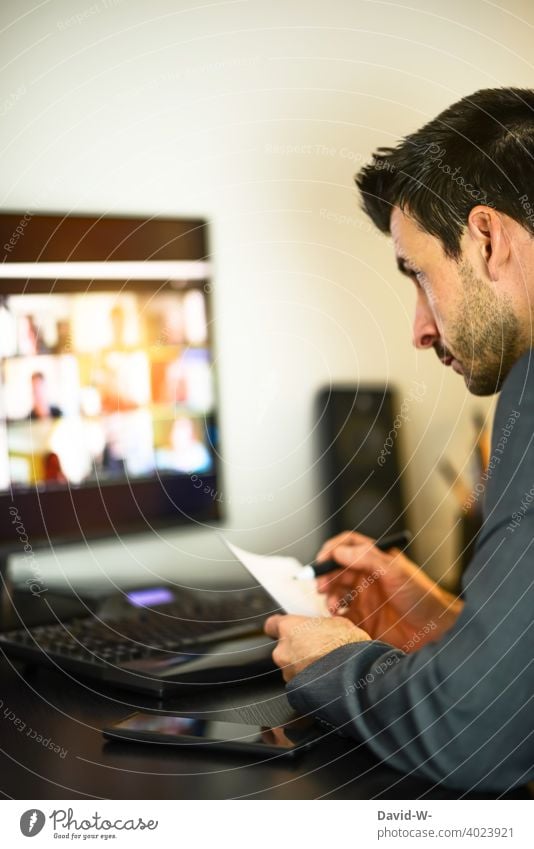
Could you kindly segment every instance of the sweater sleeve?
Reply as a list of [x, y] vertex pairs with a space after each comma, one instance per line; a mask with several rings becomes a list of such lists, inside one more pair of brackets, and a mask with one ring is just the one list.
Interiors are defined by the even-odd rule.
[[366, 743], [383, 761], [400, 770], [457, 788], [502, 791], [534, 780], [534, 375], [529, 352], [515, 365], [505, 383], [497, 409], [492, 440], [492, 451], [483, 490], [485, 519], [477, 549], [463, 580], [465, 605], [454, 626], [440, 639], [409, 655], [376, 640], [343, 646], [315, 662], [293, 679], [287, 687], [289, 701], [299, 712], [312, 714], [341, 733]]

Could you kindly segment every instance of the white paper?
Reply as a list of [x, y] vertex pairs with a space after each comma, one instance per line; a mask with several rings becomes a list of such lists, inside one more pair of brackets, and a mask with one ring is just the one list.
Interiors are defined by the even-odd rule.
[[226, 544], [230, 550], [242, 564], [279, 604], [284, 612], [311, 617], [324, 616], [330, 616], [324, 596], [317, 592], [314, 580], [304, 581], [295, 581], [294, 578], [302, 567], [299, 561], [293, 557], [260, 555], [243, 550], [225, 539]]

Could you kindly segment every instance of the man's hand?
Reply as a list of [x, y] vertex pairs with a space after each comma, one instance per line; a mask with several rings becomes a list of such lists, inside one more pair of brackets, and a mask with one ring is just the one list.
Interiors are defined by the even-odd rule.
[[293, 615], [275, 615], [268, 618], [264, 626], [265, 632], [271, 637], [280, 640], [273, 652], [273, 660], [281, 669], [285, 681], [289, 682], [292, 678], [312, 663], [342, 645], [371, 640], [370, 636], [364, 631], [342, 617], [323, 617], [311, 618]]
[[464, 603], [441, 588], [403, 554], [397, 548], [384, 553], [374, 546], [371, 538], [355, 532], [346, 532], [331, 539], [324, 544], [316, 558], [318, 562], [331, 559], [339, 563], [340, 569], [316, 579], [318, 591], [325, 594], [330, 612], [336, 615], [343, 614], [355, 624], [369, 633], [374, 640], [381, 640], [407, 652], [416, 650], [431, 640], [439, 639], [455, 623]]

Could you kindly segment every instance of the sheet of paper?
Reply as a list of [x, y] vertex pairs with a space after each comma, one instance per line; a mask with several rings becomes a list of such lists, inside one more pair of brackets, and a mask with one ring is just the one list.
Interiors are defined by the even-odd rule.
[[284, 556], [269, 556], [252, 553], [242, 549], [225, 539], [226, 544], [230, 550], [242, 564], [278, 603], [285, 612], [293, 614], [308, 616], [330, 616], [324, 597], [317, 592], [314, 580], [306, 581], [298, 581], [292, 580], [302, 567], [297, 559]]

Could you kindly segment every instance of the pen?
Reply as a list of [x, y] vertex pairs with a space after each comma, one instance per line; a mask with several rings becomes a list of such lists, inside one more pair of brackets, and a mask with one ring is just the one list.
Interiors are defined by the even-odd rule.
[[[343, 567], [334, 560], [328, 560], [321, 563], [314, 561], [308, 565], [302, 567], [298, 575], [294, 576], [294, 580], [307, 580], [327, 574]], [[402, 549], [406, 547], [412, 538], [412, 534], [408, 530], [400, 532], [383, 537], [374, 543], [375, 547], [382, 551], [394, 548]]]

